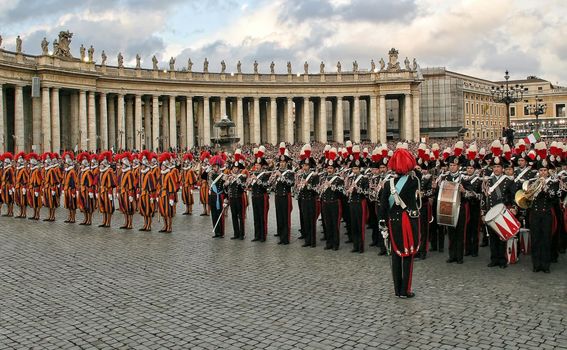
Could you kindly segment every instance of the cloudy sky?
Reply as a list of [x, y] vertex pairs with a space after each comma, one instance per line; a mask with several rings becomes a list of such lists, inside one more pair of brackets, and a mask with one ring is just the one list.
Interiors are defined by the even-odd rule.
[[302, 70], [303, 62], [308, 61], [312, 71], [318, 71], [319, 63], [325, 60], [327, 71], [334, 70], [337, 61], [341, 61], [344, 70], [350, 69], [353, 60], [357, 60], [361, 69], [369, 68], [371, 59], [387, 58], [387, 52], [392, 47], [398, 48], [401, 58], [415, 57], [422, 67], [443, 66], [450, 70], [492, 80], [501, 80], [505, 69], [509, 69], [514, 80], [534, 75], [567, 86], [567, 0], [256, 0], [81, 0], [0, 0], [0, 34], [3, 38], [2, 48], [14, 51], [16, 35], [22, 35], [24, 53], [38, 54], [43, 36], [52, 42], [61, 29], [73, 31], [72, 50], [77, 57], [81, 44], [95, 47], [95, 56], [100, 62], [100, 53], [104, 49], [109, 58], [107, 64], [115, 65], [118, 52], [123, 52], [126, 65], [134, 65], [137, 52], [142, 56], [142, 66], [151, 67], [151, 58], [155, 53], [164, 69], [172, 56], [177, 58], [176, 68], [185, 67], [189, 56], [194, 63], [193, 70], [201, 70], [204, 57], [208, 58], [211, 71], [220, 71], [220, 60], [226, 60], [228, 72], [236, 70], [236, 62], [241, 59], [243, 71], [252, 71], [254, 60], [258, 60], [260, 72], [267, 72], [271, 61], [275, 62], [277, 71], [284, 72], [287, 60], [291, 61], [295, 71]]

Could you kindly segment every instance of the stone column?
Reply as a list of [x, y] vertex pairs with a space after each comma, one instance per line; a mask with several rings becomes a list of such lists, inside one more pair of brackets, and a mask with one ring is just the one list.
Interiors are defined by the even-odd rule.
[[244, 128], [243, 107], [243, 100], [241, 96], [237, 97], [236, 118], [236, 131], [237, 135], [240, 139], [239, 143], [243, 144], [244, 142]]
[[60, 131], [61, 124], [60, 117], [59, 88], [52, 88], [51, 93], [51, 105], [50, 103], [51, 111], [51, 147], [53, 152], [59, 152], [61, 148], [60, 141], [61, 138]]
[[340, 144], [344, 143], [344, 126], [343, 103], [343, 99], [342, 95], [337, 97], [336, 110], [336, 124], [334, 128], [337, 135], [333, 135], [334, 137], [335, 142], [342, 143]]
[[141, 134], [142, 128], [142, 96], [138, 94], [136, 96], [135, 94], [134, 111], [134, 144], [136, 149], [141, 150], [142, 148], [143, 140], [140, 139], [144, 136]]
[[178, 139], [178, 145], [181, 150], [186, 149], [187, 133], [187, 113], [186, 100], [181, 99], [179, 104], [180, 108], [180, 113], [179, 111], [180, 116], [179, 120], [180, 124], [180, 131], [179, 133], [180, 135]]
[[404, 133], [403, 138], [406, 140], [411, 140], [413, 137], [412, 132], [413, 134], [412, 123], [412, 98], [411, 94], [405, 94], [404, 97]]
[[162, 99], [161, 114], [161, 132], [160, 136], [162, 137], [162, 148], [166, 151], [169, 145], [169, 111], [168, 107], [169, 103], [169, 99], [165, 95]]
[[152, 141], [152, 146], [150, 149], [156, 150], [159, 146], [159, 138], [160, 134], [159, 133], [159, 96], [153, 94], [152, 99], [152, 136], [151, 143]]
[[302, 129], [303, 133], [302, 137], [304, 143], [309, 143], [310, 141], [311, 125], [311, 118], [309, 108], [309, 97], [304, 97], [303, 100], [303, 108], [302, 115], [303, 127]]
[[144, 101], [144, 138], [143, 143], [148, 150], [152, 150], [152, 131], [151, 102], [151, 98], [147, 95]]
[[88, 94], [88, 147], [90, 151], [96, 151], [97, 142], [96, 123], [95, 99], [95, 92], [91, 90]]
[[25, 151], [24, 146], [25, 146], [24, 125], [24, 119], [23, 96], [23, 86], [17, 85], [15, 87], [15, 102], [14, 125], [14, 134], [16, 138], [14, 148], [15, 153], [21, 151]]
[[113, 94], [108, 99], [108, 141], [108, 148], [110, 149], [114, 147], [115, 149], [117, 148], [116, 141], [116, 100]]
[[293, 98], [291, 97], [287, 97], [286, 111], [285, 124], [285, 128], [286, 130], [285, 135], [286, 139], [285, 139], [288, 143], [293, 144], [294, 142], [294, 131], [293, 110]]
[[320, 100], [319, 117], [319, 142], [323, 143], [327, 143], [327, 117], [326, 100], [326, 96], [322, 96]]
[[186, 147], [190, 149], [194, 147], [195, 143], [194, 142], [194, 123], [193, 102], [192, 97], [188, 96], [187, 98], [186, 107], [186, 123], [187, 127], [186, 138]]
[[380, 143], [387, 143], [387, 128], [386, 107], [386, 96], [384, 95], [380, 95], [379, 110], [379, 137]]
[[42, 147], [41, 152], [52, 151], [51, 126], [51, 113], [50, 100], [51, 98], [50, 93], [50, 89], [47, 87], [42, 87], [42, 128], [42, 137], [41, 141]]
[[271, 145], [277, 145], [278, 143], [277, 131], [278, 127], [277, 126], [277, 102], [275, 97], [270, 97], [270, 117], [269, 121], [270, 127], [270, 137], [269, 137]]
[[77, 91], [71, 91], [70, 94], [70, 127], [71, 129], [70, 134], [71, 140], [71, 144], [73, 148], [78, 147], [80, 142], [79, 139], [79, 118], [78, 120], [79, 110], [78, 106], [79, 102], [79, 95]]
[[131, 149], [133, 148], [133, 139], [135, 134], [134, 127], [134, 110], [133, 101], [131, 97], [126, 99], [126, 119], [124, 127], [125, 133], [126, 148]]
[[32, 147], [34, 146], [36, 147], [31, 149], [35, 152], [41, 152], [40, 146], [43, 142], [42, 137], [42, 108], [41, 97], [32, 97]]
[[126, 138], [125, 127], [125, 113], [124, 94], [118, 94], [117, 105], [117, 127], [118, 149], [122, 149], [126, 148], [126, 141], [125, 136]]
[[220, 96], [220, 114], [219, 119], [224, 116], [227, 115], [226, 110], [226, 96]]
[[109, 149], [108, 126], [108, 115], [107, 100], [106, 93], [100, 93], [99, 98], [99, 102], [100, 134], [100, 146], [101, 150], [105, 150]]
[[378, 132], [377, 109], [377, 96], [375, 95], [371, 95], [370, 98], [369, 108], [370, 120], [370, 124], [368, 127], [369, 136], [372, 143], [376, 143], [378, 140]]
[[261, 131], [260, 116], [259, 97], [254, 97], [253, 100], [253, 127], [252, 134], [253, 136], [252, 143], [259, 144], [261, 143]]
[[361, 126], [360, 121], [361, 120], [360, 115], [360, 103], [359, 96], [354, 96], [353, 99], [354, 103], [352, 104], [354, 105], [353, 112], [353, 116], [351, 135], [351, 139], [353, 143], [360, 143], [360, 130]]
[[[87, 106], [86, 93], [83, 89], [79, 93], [79, 133], [80, 137], [79, 146], [80, 150], [86, 151], [88, 146], [86, 140], [87, 136], [88, 138], [87, 131], [88, 126], [87, 123]], [[52, 114], [52, 119], [56, 118]], [[54, 131], [52, 128], [52, 135]]]
[[176, 97], [174, 96], [170, 96], [169, 99], [169, 146], [175, 149], [178, 145], [177, 144], [177, 133], [176, 110]]
[[203, 145], [207, 145], [207, 146], [211, 144], [211, 132], [210, 115], [210, 111], [209, 98], [205, 96], [203, 99], [204, 99], [203, 104]]
[[414, 94], [413, 97], [413, 109], [412, 107], [413, 115], [413, 137], [414, 141], [419, 142], [420, 140], [420, 94]]
[[5, 105], [3, 93], [3, 87], [1, 83], [0, 86], [0, 152], [4, 153], [6, 149], [5, 145], [7, 141], [6, 136], [6, 130], [4, 120], [4, 111]]

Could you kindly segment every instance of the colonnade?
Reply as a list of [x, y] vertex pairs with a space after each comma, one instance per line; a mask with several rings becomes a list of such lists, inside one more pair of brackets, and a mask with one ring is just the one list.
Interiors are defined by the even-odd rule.
[[315, 95], [272, 95], [186, 94], [159, 92], [114, 91], [68, 88], [57, 86], [42, 86], [37, 97], [32, 97], [31, 86], [0, 83], [0, 110], [1, 150], [26, 151], [59, 151], [63, 149], [95, 150], [100, 149], [148, 149], [189, 148], [200, 145], [210, 145], [217, 135], [214, 125], [225, 114], [236, 124], [235, 133], [242, 143], [270, 143], [275, 145], [282, 141], [290, 143], [316, 141], [325, 143], [333, 141], [342, 143], [348, 139], [357, 142], [365, 140], [373, 142], [386, 142], [388, 126], [386, 114], [386, 99], [397, 98], [400, 102], [398, 120], [400, 139], [419, 140], [419, 93], [404, 92], [351, 95], [334, 94]]

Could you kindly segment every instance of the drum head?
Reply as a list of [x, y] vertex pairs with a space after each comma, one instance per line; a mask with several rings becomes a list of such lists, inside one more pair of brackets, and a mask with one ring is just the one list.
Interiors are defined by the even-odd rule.
[[491, 221], [496, 218], [498, 214], [502, 212], [502, 211], [505, 207], [504, 204], [500, 203], [493, 207], [487, 212], [485, 216], [485, 220], [486, 222]]

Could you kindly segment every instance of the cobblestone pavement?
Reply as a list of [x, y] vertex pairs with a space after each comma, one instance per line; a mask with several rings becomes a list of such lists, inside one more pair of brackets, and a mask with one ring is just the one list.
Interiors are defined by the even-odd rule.
[[[338, 252], [325, 251], [321, 243], [315, 248], [302, 248], [296, 237], [289, 246], [276, 245], [274, 205], [270, 211], [270, 235], [267, 243], [251, 242], [252, 213], [250, 208], [246, 241], [232, 241], [230, 228], [225, 239], [211, 239], [211, 217], [201, 217], [198, 205], [193, 216], [175, 216], [173, 234], [158, 234], [159, 223], [155, 222], [152, 233], [119, 230], [121, 215], [115, 215], [112, 230], [63, 223], [65, 212], [61, 208], [55, 223], [39, 222], [0, 217], [0, 349], [39, 348], [68, 349], [177, 349], [223, 348], [244, 349], [344, 349], [383, 348], [418, 349], [567, 348], [567, 257], [562, 255], [558, 264], [552, 264], [552, 274], [532, 273], [530, 257], [523, 257], [519, 263], [506, 269], [488, 268], [488, 248], [482, 248], [480, 258], [466, 258], [464, 265], [445, 264], [446, 255], [434, 252], [424, 261], [416, 261], [413, 281], [416, 298], [404, 300], [394, 297], [388, 259], [369, 249], [365, 254], [353, 254], [345, 243]], [[297, 210], [295, 208], [293, 236], [297, 237]]]

